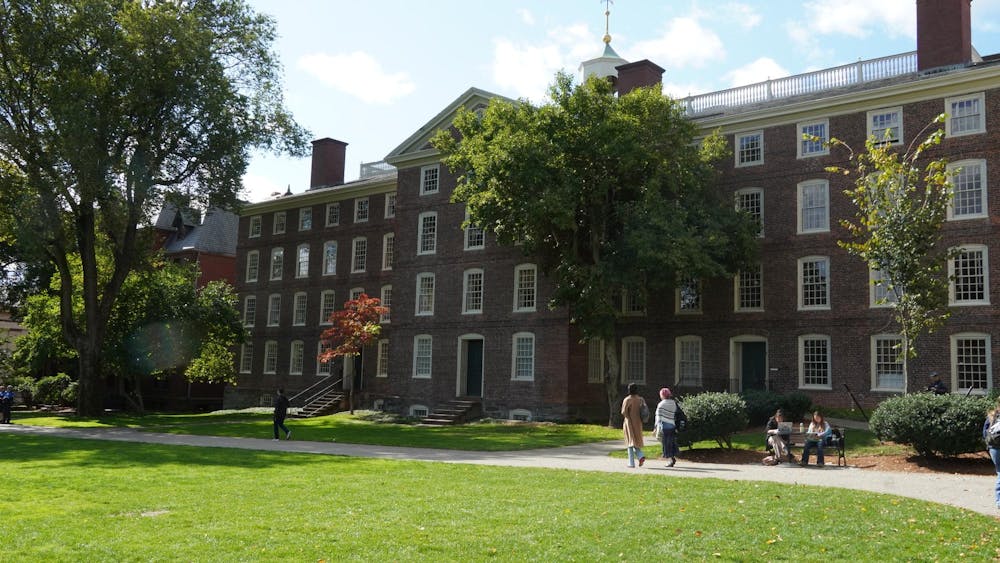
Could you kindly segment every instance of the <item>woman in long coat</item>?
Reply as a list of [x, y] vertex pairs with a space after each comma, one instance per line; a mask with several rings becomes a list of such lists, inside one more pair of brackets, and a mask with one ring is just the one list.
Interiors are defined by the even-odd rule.
[[628, 467], [636, 467], [636, 458], [640, 467], [645, 463], [645, 457], [641, 449], [644, 445], [643, 436], [643, 425], [641, 415], [642, 405], [646, 402], [638, 393], [638, 385], [632, 382], [628, 387], [628, 396], [623, 400], [622, 407], [624, 440], [628, 450]]

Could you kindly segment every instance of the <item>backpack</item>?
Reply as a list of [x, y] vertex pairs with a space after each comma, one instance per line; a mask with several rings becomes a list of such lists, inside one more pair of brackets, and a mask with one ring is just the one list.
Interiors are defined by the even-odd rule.
[[682, 432], [686, 430], [687, 421], [687, 417], [681, 407], [679, 403], [676, 403], [677, 409], [675, 414], [675, 418], [676, 428], [677, 432]]
[[648, 405], [643, 399], [640, 405], [640, 417], [643, 423], [648, 422], [650, 417], [650, 411]]
[[988, 447], [1000, 448], [1000, 416], [996, 416], [988, 428], [985, 434], [985, 441]]

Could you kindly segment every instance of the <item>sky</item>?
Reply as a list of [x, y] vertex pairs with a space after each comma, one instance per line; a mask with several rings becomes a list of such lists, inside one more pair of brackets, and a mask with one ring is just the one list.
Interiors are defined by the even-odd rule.
[[[313, 139], [330, 137], [347, 143], [346, 180], [357, 179], [361, 163], [383, 160], [386, 155], [472, 86], [508, 97], [542, 103], [556, 72], [563, 69], [579, 77], [579, 63], [602, 55], [606, 3], [602, 0], [424, 0], [247, 0], [254, 9], [274, 18], [279, 36], [274, 46], [284, 68], [285, 104]], [[648, 59], [664, 68], [663, 92], [678, 98], [915, 50], [916, 0], [618, 0], [610, 4], [609, 31], [615, 51], [628, 62]], [[244, 178], [244, 199], [253, 202], [264, 201], [288, 189], [297, 194], [309, 188], [310, 160], [283, 155], [255, 154]], [[981, 55], [1000, 53], [1000, 0], [974, 0], [972, 6], [972, 44]]]

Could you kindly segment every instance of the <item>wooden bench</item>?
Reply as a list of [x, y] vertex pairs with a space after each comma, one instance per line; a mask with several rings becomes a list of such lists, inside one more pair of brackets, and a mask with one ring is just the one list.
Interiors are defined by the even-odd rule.
[[[836, 451], [836, 466], [847, 466], [846, 461], [845, 450], [846, 434], [844, 429], [839, 427], [832, 427], [833, 433], [824, 446], [824, 458], [831, 457]], [[792, 453], [794, 448], [800, 448], [800, 457], [805, 445], [806, 433], [793, 430], [787, 437], [788, 451], [788, 462], [793, 462], [795, 458]], [[768, 443], [766, 449], [773, 453], [772, 449]], [[815, 451], [810, 455], [815, 455]]]

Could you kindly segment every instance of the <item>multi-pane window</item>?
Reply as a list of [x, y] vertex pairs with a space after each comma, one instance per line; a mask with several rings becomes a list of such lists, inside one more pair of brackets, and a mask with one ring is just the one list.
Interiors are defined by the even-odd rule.
[[392, 192], [387, 194], [385, 198], [384, 217], [386, 218], [391, 218], [395, 217], [396, 205], [396, 192]]
[[358, 273], [366, 271], [367, 257], [367, 239], [363, 237], [353, 239], [352, 250], [352, 273]]
[[602, 383], [604, 380], [604, 364], [605, 360], [604, 351], [604, 340], [597, 338], [591, 338], [588, 342], [588, 383]]
[[260, 259], [259, 252], [255, 250], [247, 252], [246, 281], [249, 282], [255, 282], [258, 280]]
[[831, 384], [830, 377], [829, 337], [820, 335], [806, 335], [799, 338], [799, 357], [800, 387], [819, 387], [830, 388]]
[[281, 280], [283, 273], [283, 248], [275, 248], [271, 250], [270, 273], [270, 280]]
[[389, 361], [389, 339], [380, 339], [377, 344], [377, 354], [376, 377], [388, 377]]
[[623, 291], [621, 295], [621, 310], [624, 315], [629, 316], [642, 316], [646, 314], [646, 302], [645, 293], [638, 291]]
[[268, 309], [267, 326], [278, 326], [280, 322], [281, 294], [273, 294], [269, 296], [268, 305]]
[[985, 132], [986, 125], [984, 97], [983, 93], [949, 98], [945, 99], [945, 112], [948, 116], [946, 123], [946, 136], [958, 136]]
[[312, 226], [312, 208], [300, 208], [299, 211], [299, 231], [311, 230]]
[[335, 294], [334, 290], [325, 290], [321, 293], [320, 300], [320, 318], [319, 323], [323, 325], [331, 324], [330, 317], [334, 311], [336, 306], [335, 299]]
[[240, 373], [249, 373], [252, 371], [253, 359], [253, 342], [245, 342], [241, 346]]
[[483, 309], [483, 292], [484, 272], [480, 269], [473, 269], [464, 271], [463, 290], [463, 304], [462, 309], [463, 313], [481, 313]]
[[535, 265], [531, 264], [524, 264], [516, 267], [514, 271], [515, 282], [514, 301], [514, 312], [521, 312], [536, 311], [536, 284], [537, 270]]
[[354, 288], [351, 288], [349, 292], [349, 300], [355, 300], [359, 299], [361, 295], [365, 293], [364, 288], [358, 287]]
[[829, 271], [829, 259], [825, 257], [813, 257], [799, 258], [799, 309], [830, 309], [829, 290], [830, 286]]
[[967, 160], [948, 164], [948, 169], [952, 174], [950, 179], [953, 189], [952, 204], [949, 209], [949, 219], [966, 219], [987, 217], [986, 172], [985, 160]]
[[872, 337], [872, 354], [873, 390], [900, 391], [904, 389], [904, 380], [903, 367], [900, 357], [900, 349], [902, 345], [902, 338], [896, 335], [877, 335]]
[[951, 353], [953, 369], [955, 376], [955, 391], [964, 392], [973, 389], [985, 392], [989, 389], [992, 378], [991, 359], [991, 335], [978, 333], [959, 333], [951, 336]]
[[392, 285], [386, 285], [381, 288], [380, 295], [380, 305], [385, 308], [385, 312], [380, 315], [379, 323], [391, 323], [391, 312], [392, 290]]
[[702, 293], [701, 280], [697, 278], [685, 278], [680, 281], [675, 292], [676, 313], [683, 314], [700, 313], [702, 309]]
[[285, 233], [286, 229], [286, 214], [284, 211], [274, 212], [273, 234], [281, 234]]
[[430, 165], [421, 168], [421, 176], [420, 195], [438, 193], [439, 189], [439, 177], [440, 165]]
[[253, 238], [260, 237], [262, 230], [262, 217], [259, 215], [250, 217], [249, 222], [249, 228], [248, 237]]
[[812, 180], [798, 184], [798, 233], [829, 232], [829, 211], [828, 182], [824, 180]]
[[763, 310], [762, 296], [762, 267], [759, 263], [753, 267], [739, 272], [735, 280], [736, 290], [735, 302], [737, 311], [759, 311]]
[[436, 212], [428, 212], [420, 214], [419, 219], [418, 254], [431, 254], [436, 252], [436, 242], [437, 216]]
[[683, 386], [701, 386], [702, 378], [702, 344], [701, 337], [695, 336], [683, 336], [676, 339], [676, 364], [677, 384]]
[[359, 198], [355, 200], [355, 223], [367, 222], [369, 217], [369, 200], [366, 196], [365, 198]]
[[249, 295], [245, 297], [244, 306], [244, 313], [243, 318], [244, 322], [244, 326], [249, 327], [255, 326], [256, 305], [257, 299], [255, 295]]
[[950, 305], [978, 305], [989, 304], [988, 286], [989, 287], [986, 247], [979, 245], [971, 245], [962, 248], [960, 253], [949, 261], [950, 291]]
[[469, 214], [468, 209], [466, 209], [465, 218], [467, 226], [465, 228], [465, 240], [464, 249], [469, 250], [480, 249], [484, 248], [485, 235], [483, 230], [477, 226], [469, 223]]
[[870, 268], [870, 307], [891, 307], [898, 301], [896, 293], [889, 278], [880, 270]]
[[308, 277], [309, 271], [309, 259], [310, 249], [308, 244], [304, 244], [299, 246], [297, 250], [296, 271], [296, 277], [301, 278]]
[[304, 359], [304, 345], [302, 341], [297, 340], [290, 343], [289, 373], [295, 375], [301, 375], [303, 371]]
[[394, 262], [394, 233], [388, 233], [383, 236], [383, 241], [382, 270], [392, 270]]
[[640, 337], [627, 337], [622, 340], [622, 359], [621, 366], [623, 383], [645, 383], [646, 359], [646, 342], [644, 338]]
[[416, 293], [417, 297], [416, 308], [416, 315], [433, 315], [434, 309], [435, 275], [432, 273], [422, 273], [417, 276]]
[[898, 107], [871, 111], [867, 113], [867, 118], [868, 136], [879, 143], [898, 144], [902, 142], [902, 107]]
[[758, 165], [763, 163], [763, 135], [762, 131], [750, 132], [752, 133], [737, 134], [735, 137], [735, 154], [736, 160], [735, 165], [738, 167], [745, 166]]
[[336, 241], [328, 241], [324, 243], [323, 256], [323, 275], [335, 275], [337, 268], [337, 255], [338, 245]]
[[334, 226], [338, 226], [340, 223], [340, 202], [326, 204], [326, 227]]
[[745, 213], [754, 218], [759, 226], [758, 237], [764, 237], [763, 224], [763, 190], [759, 188], [745, 188], [737, 191], [735, 195], [736, 203], [736, 209]]
[[293, 317], [292, 324], [298, 326], [302, 326], [306, 324], [307, 308], [307, 294], [303, 292], [299, 292], [294, 295], [293, 302]]
[[801, 158], [829, 154], [829, 149], [826, 143], [828, 140], [828, 120], [820, 120], [820, 121], [797, 123], [798, 141], [798, 152], [797, 156]]
[[264, 374], [272, 374], [276, 373], [277, 365], [277, 358], [278, 346], [276, 341], [270, 340], [265, 342], [264, 365]]
[[432, 370], [432, 337], [429, 335], [417, 335], [414, 339], [414, 360], [413, 377], [418, 378], [430, 378]]
[[535, 339], [533, 333], [516, 333], [513, 335], [512, 366], [512, 379], [517, 380], [534, 380]]
[[328, 352], [332, 348], [327, 341], [320, 340], [318, 344], [317, 357], [317, 364], [316, 371], [317, 375], [330, 375], [332, 372], [332, 361], [328, 360], [324, 361], [320, 359], [324, 353]]

